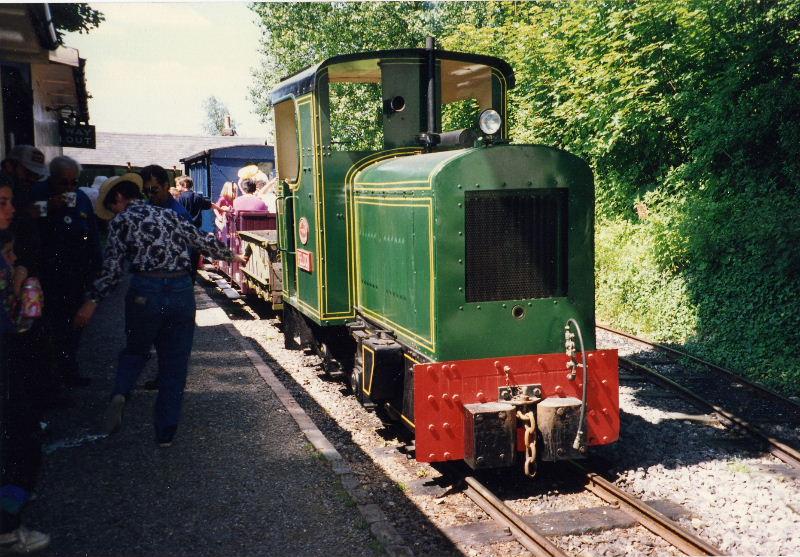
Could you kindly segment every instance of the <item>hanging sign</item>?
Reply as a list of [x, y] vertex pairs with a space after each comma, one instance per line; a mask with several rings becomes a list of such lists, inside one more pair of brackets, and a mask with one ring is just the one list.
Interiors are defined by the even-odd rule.
[[84, 124], [75, 124], [73, 125], [62, 122], [59, 127], [60, 135], [60, 145], [63, 147], [94, 149], [96, 148], [96, 139], [95, 126]]

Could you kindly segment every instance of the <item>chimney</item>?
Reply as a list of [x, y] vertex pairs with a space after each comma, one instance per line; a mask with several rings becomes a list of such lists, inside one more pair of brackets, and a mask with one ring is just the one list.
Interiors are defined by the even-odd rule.
[[222, 132], [222, 136], [232, 136], [236, 135], [235, 129], [232, 129], [231, 121], [231, 117], [229, 114], [224, 116], [224, 126]]

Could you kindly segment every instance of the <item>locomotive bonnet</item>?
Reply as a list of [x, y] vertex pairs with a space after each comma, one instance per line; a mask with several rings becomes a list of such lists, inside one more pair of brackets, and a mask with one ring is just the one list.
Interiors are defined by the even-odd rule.
[[402, 422], [414, 433], [417, 460], [428, 462], [464, 460], [474, 469], [521, 465], [532, 476], [538, 461], [583, 457], [591, 446], [612, 443], [619, 435], [617, 352], [596, 349], [594, 307], [594, 185], [591, 171], [583, 159], [549, 146], [512, 144], [508, 136], [508, 92], [514, 85], [513, 69], [499, 58], [440, 50], [429, 48], [368, 52], [333, 57], [284, 80], [271, 93], [275, 121], [278, 177], [277, 223], [286, 346], [302, 343], [316, 350], [328, 371], [344, 374], [364, 407], [381, 409]]

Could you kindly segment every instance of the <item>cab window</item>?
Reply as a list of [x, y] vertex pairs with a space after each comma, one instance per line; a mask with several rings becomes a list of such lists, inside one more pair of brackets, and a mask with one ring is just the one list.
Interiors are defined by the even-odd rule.
[[493, 107], [493, 75], [490, 67], [482, 64], [442, 59], [440, 73], [441, 78], [442, 126], [442, 131], [450, 131], [465, 128], [472, 128], [476, 127], [480, 113], [485, 110]]
[[378, 59], [365, 59], [344, 62], [327, 67], [327, 74], [330, 135], [331, 149], [337, 151], [371, 151], [383, 149], [383, 129], [381, 71]]
[[330, 113], [330, 126], [331, 148], [337, 151], [377, 151], [383, 148], [383, 120], [381, 86], [379, 82], [367, 82], [331, 81], [329, 85]]
[[296, 110], [294, 100], [288, 99], [274, 106], [274, 113], [276, 128], [277, 165], [279, 178], [290, 183], [297, 182], [300, 164], [299, 157]]

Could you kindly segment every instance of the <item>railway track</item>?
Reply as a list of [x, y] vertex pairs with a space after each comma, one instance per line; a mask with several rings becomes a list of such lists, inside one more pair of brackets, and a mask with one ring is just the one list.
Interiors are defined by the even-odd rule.
[[[520, 543], [519, 549], [510, 549], [508, 553], [519, 552], [523, 548], [535, 555], [562, 555], [566, 553], [573, 555], [596, 543], [598, 547], [605, 547], [609, 545], [618, 550], [613, 544], [629, 544], [633, 549], [660, 547], [662, 555], [671, 550], [675, 555], [678, 551], [691, 555], [722, 554], [722, 551], [707, 544], [705, 549], [693, 547], [691, 541], [686, 547], [679, 545], [685, 542], [671, 540], [655, 530], [657, 522], [649, 527], [645, 524], [647, 517], [635, 518], [642, 527], [632, 528], [630, 520], [623, 526], [624, 521], [616, 519], [616, 526], [609, 525], [611, 529], [597, 530], [597, 535], [593, 534], [594, 530], [564, 532], [569, 529], [569, 509], [575, 509], [574, 521], [587, 509], [603, 512], [607, 508], [609, 515], [632, 515], [637, 511], [629, 509], [626, 494], [618, 495], [613, 492], [606, 492], [603, 477], [599, 475], [575, 470], [576, 474], [582, 473], [582, 484], [569, 480], [565, 490], [561, 487], [556, 487], [554, 492], [557, 497], [568, 497], [563, 502], [554, 506], [547, 504], [541, 508], [536, 502], [541, 496], [546, 502], [550, 496], [549, 492], [545, 495], [538, 489], [530, 492], [531, 500], [527, 494], [520, 498], [502, 487], [487, 483], [500, 495], [488, 498], [481, 495], [480, 484], [468, 485], [472, 482], [464, 479], [465, 473], [462, 468], [455, 478], [461, 478], [454, 482], [452, 477], [443, 481], [440, 494], [419, 493], [416, 486], [403, 489], [406, 494], [413, 493], [418, 505], [422, 501], [420, 508], [426, 508], [426, 512], [435, 509], [432, 513], [433, 518], [446, 509], [447, 517], [459, 516], [461, 520], [465, 519], [469, 522], [454, 525], [449, 520], [443, 524], [437, 523], [442, 530], [446, 531], [452, 526], [452, 532], [448, 532], [444, 535], [457, 546], [462, 543], [467, 543], [463, 547], [481, 548], [486, 544]], [[661, 505], [666, 499], [651, 500], [658, 510], [669, 515], [673, 521], [686, 514], [682, 513], [678, 503], [673, 503], [672, 507]], [[439, 504], [440, 498], [453, 489], [460, 482], [466, 484], [465, 494], [470, 498], [448, 498], [447, 503]], [[480, 506], [493, 520], [487, 521], [470, 522], [468, 517], [474, 517], [474, 498], [482, 499]], [[558, 542], [561, 547], [556, 547], [556, 553], [548, 553], [549, 549], [536, 542], [537, 533], [547, 532], [546, 539]], [[727, 523], [723, 514], [717, 515], [713, 512], [700, 511], [702, 517], [709, 516], [711, 520]], [[603, 500], [605, 504], [594, 506], [585, 500], [581, 501], [581, 497], [587, 498], [589, 493]], [[246, 312], [254, 318], [263, 319], [263, 312], [259, 309]], [[532, 540], [520, 525], [533, 526], [534, 535]], [[407, 477], [397, 481], [410, 487], [415, 480]], [[436, 497], [436, 502], [426, 506], [425, 497]], [[582, 493], [577, 499], [579, 504], [573, 506], [569, 498]], [[490, 525], [488, 530], [478, 527], [479, 524]], [[642, 544], [643, 540], [659, 540], [653, 545], [646, 541]], [[503, 527], [498, 528], [492, 524], [495, 520]], [[233, 302], [227, 301], [239, 307], [242, 301]], [[536, 512], [537, 518], [532, 520], [530, 514]], [[501, 515], [506, 517], [498, 521], [496, 515]], [[522, 538], [530, 538], [524, 543], [518, 540]], [[412, 477], [419, 470], [411, 469]], [[586, 492], [581, 492], [582, 485], [586, 486]], [[681, 534], [672, 532], [678, 538], [682, 538]], [[666, 531], [671, 531], [671, 526], [665, 526]], [[668, 543], [677, 549], [667, 548]], [[504, 507], [509, 509], [512, 513], [506, 513]], [[717, 537], [721, 534], [711, 529]], [[593, 514], [589, 512], [585, 515], [590, 518]], [[426, 477], [416, 474], [415, 478]], [[379, 492], [383, 493], [382, 488], [377, 488]], [[565, 521], [553, 528], [560, 521]], [[644, 549], [645, 553], [653, 550]], [[560, 518], [553, 515], [564, 515]], [[508, 534], [514, 535], [513, 540]], [[698, 527], [705, 529], [702, 524]]]
[[681, 551], [688, 555], [723, 555], [722, 551], [679, 525], [651, 506], [621, 489], [595, 472], [590, 471], [577, 462], [571, 461], [576, 470], [585, 476], [585, 488], [599, 498], [613, 506], [621, 508], [636, 519], [639, 524], [654, 534], [668, 542]]
[[647, 365], [636, 359], [625, 357], [619, 358], [620, 366], [675, 391], [682, 397], [703, 410], [717, 415], [722, 423], [744, 432], [763, 443], [771, 454], [793, 467], [800, 468], [800, 453], [798, 439], [793, 439], [794, 443], [771, 432], [768, 428], [800, 427], [800, 404], [722, 367], [672, 348], [645, 340], [605, 326], [598, 326], [598, 328], [627, 338], [662, 351], [672, 358], [686, 358], [703, 367], [699, 370], [686, 367], [667, 366], [659, 363]]
[[468, 475], [464, 480], [467, 486], [464, 494], [493, 519], [501, 525], [507, 528], [517, 540], [521, 544], [536, 557], [568, 557], [565, 553], [542, 533], [530, 525], [518, 514], [514, 511], [475, 478]]
[[[571, 461], [574, 473], [579, 475], [584, 484], [585, 489], [613, 507], [622, 509], [646, 529], [687, 555], [723, 555], [722, 551], [679, 525], [651, 506], [621, 489], [595, 472], [589, 470], [579, 463]], [[466, 486], [464, 494], [495, 521], [509, 530], [517, 541], [536, 557], [567, 557], [567, 554], [546, 536], [513, 510], [504, 502], [473, 476], [467, 476], [463, 479]]]

